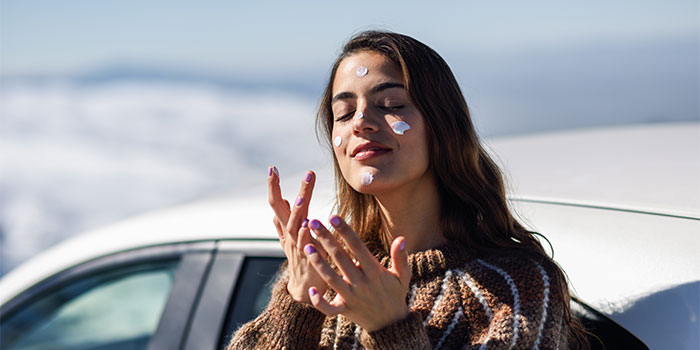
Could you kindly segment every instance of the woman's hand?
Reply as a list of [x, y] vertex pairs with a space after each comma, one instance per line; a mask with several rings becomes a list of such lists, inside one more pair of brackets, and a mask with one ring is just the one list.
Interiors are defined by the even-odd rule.
[[[308, 288], [314, 285], [322, 295], [327, 289], [327, 285], [314, 269], [310, 266], [306, 256], [303, 252], [303, 246], [315, 242], [309, 230], [307, 217], [309, 205], [315, 181], [315, 174], [310, 171], [305, 174], [298, 197], [291, 208], [289, 202], [281, 196], [279, 173], [275, 167], [270, 167], [268, 179], [269, 203], [275, 214], [273, 221], [279, 236], [280, 242], [288, 261], [289, 280], [286, 288], [294, 300], [305, 303], [310, 303]], [[325, 252], [321, 251], [321, 255], [325, 258]]]
[[307, 244], [304, 248], [311, 264], [328, 286], [338, 293], [330, 303], [324, 299], [322, 290], [314, 287], [309, 289], [310, 300], [316, 308], [328, 316], [342, 314], [369, 332], [375, 331], [407, 318], [409, 311], [406, 301], [411, 275], [408, 263], [408, 258], [405, 248], [405, 237], [399, 237], [394, 240], [391, 247], [392, 268], [385, 269], [370, 252], [356, 233], [339, 216], [334, 216], [329, 220], [345, 243], [348, 249], [355, 258], [355, 263], [335, 237], [316, 219], [309, 224], [316, 234], [318, 240], [331, 257], [340, 270], [340, 274], [330, 267], [323, 256], [317, 252], [318, 246], [312, 243]]

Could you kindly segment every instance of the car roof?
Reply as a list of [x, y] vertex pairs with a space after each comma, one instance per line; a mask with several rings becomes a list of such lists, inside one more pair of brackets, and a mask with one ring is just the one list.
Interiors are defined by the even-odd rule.
[[[507, 168], [506, 175], [511, 183], [509, 194], [518, 200], [539, 201], [655, 213], [663, 215], [700, 218], [699, 200], [700, 175], [700, 123], [695, 123], [632, 126], [609, 129], [593, 130], [501, 138], [485, 141], [486, 146], [497, 154], [497, 160]], [[143, 247], [172, 243], [230, 239], [275, 240], [277, 236], [271, 224], [272, 212], [267, 205], [266, 184], [262, 183], [241, 194], [197, 201], [141, 215], [76, 236], [42, 253], [8, 273], [0, 281], [0, 305], [34, 283], [79, 263], [114, 253]], [[318, 180], [309, 217], [323, 219], [328, 217], [333, 208], [333, 198], [331, 169], [317, 168]], [[284, 177], [282, 186], [287, 198], [294, 198], [302, 176]]]
[[700, 218], [700, 123], [673, 123], [669, 124], [650, 124], [511, 137], [485, 141], [505, 171], [511, 197], [537, 201], [574, 204], [695, 218]]

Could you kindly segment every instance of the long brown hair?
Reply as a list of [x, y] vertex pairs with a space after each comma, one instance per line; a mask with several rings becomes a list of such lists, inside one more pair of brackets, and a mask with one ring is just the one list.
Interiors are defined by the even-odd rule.
[[[328, 83], [323, 94], [316, 120], [321, 139], [332, 149], [330, 142], [333, 125], [333, 115], [331, 104], [333, 82], [340, 63], [343, 59], [358, 52], [369, 51], [380, 53], [396, 64], [403, 73], [404, 85], [415, 105], [424, 117], [427, 133], [430, 161], [429, 169], [435, 177], [440, 199], [440, 230], [447, 240], [457, 241], [479, 253], [516, 249], [531, 253], [549, 266], [556, 274], [561, 300], [568, 301], [570, 297], [564, 273], [547, 254], [533, 232], [528, 231], [515, 219], [508, 207], [504, 181], [500, 170], [481, 145], [473, 125], [467, 105], [458, 83], [449, 67], [439, 54], [426, 45], [406, 35], [380, 31], [365, 31], [354, 36], [346, 44], [333, 65]], [[366, 242], [380, 242], [384, 249], [388, 250], [390, 237], [385, 227], [382, 213], [374, 196], [357, 192], [343, 178], [335, 155], [334, 162], [338, 215], [347, 219]], [[572, 330], [581, 330], [580, 325], [570, 317], [569, 303], [565, 303], [565, 316]]]

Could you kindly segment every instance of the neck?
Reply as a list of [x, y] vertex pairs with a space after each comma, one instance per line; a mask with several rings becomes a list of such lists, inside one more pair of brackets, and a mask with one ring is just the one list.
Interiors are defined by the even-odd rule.
[[438, 191], [433, 176], [425, 176], [421, 181], [408, 188], [404, 188], [387, 193], [378, 194], [376, 197], [384, 217], [387, 231], [389, 235], [389, 243], [399, 236], [405, 237], [407, 252], [415, 252], [437, 247], [447, 242], [440, 230], [440, 204]]

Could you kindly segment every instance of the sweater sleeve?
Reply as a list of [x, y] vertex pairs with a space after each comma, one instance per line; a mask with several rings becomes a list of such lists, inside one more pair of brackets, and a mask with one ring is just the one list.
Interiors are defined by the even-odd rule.
[[416, 312], [411, 312], [407, 318], [384, 328], [373, 332], [362, 332], [361, 337], [361, 342], [365, 348], [370, 350], [379, 349], [395, 350], [414, 349], [418, 350], [431, 349], [431, 345], [420, 314]]
[[234, 334], [226, 350], [253, 349], [317, 349], [320, 341], [321, 329], [326, 316], [312, 306], [295, 301], [287, 292], [286, 286], [288, 278], [285, 271], [274, 286], [270, 302], [262, 314], [252, 321], [240, 327]]

